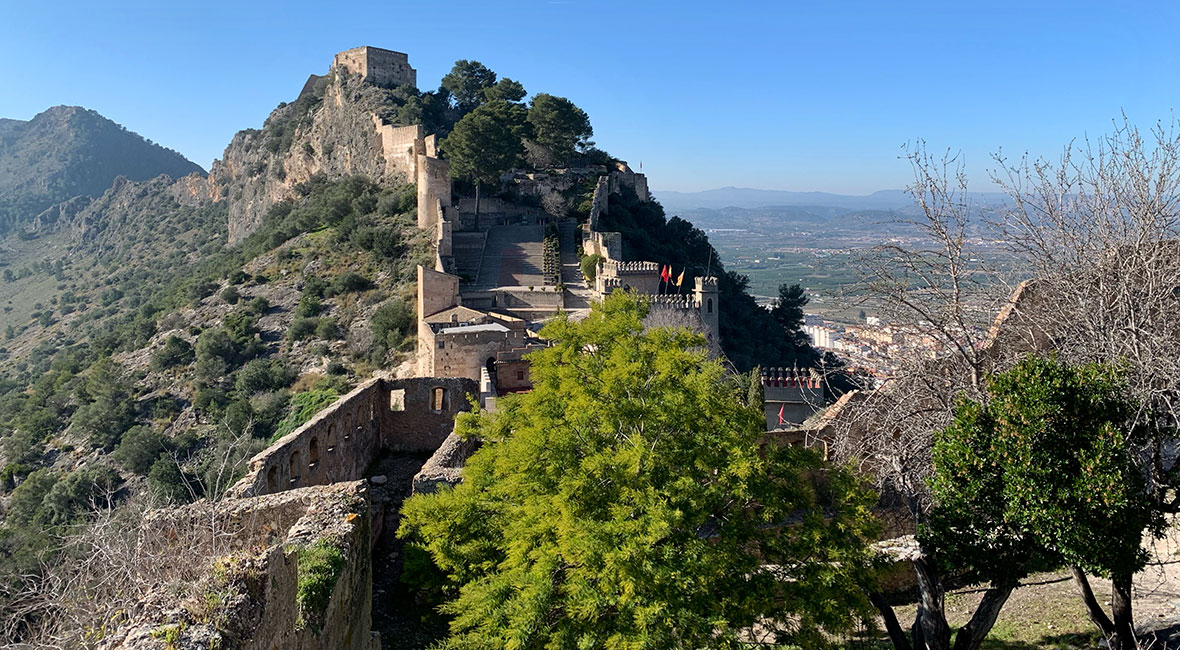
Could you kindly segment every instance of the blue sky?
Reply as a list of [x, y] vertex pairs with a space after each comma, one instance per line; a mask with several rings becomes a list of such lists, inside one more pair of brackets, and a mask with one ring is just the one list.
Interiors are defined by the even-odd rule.
[[918, 138], [963, 152], [975, 189], [985, 190], [992, 151], [1054, 156], [1069, 139], [1105, 134], [1122, 111], [1141, 128], [1170, 118], [1178, 92], [1180, 3], [1000, 2], [674, 2], [550, 0], [431, 2], [117, 2], [4, 2], [0, 31], [0, 116], [27, 119], [52, 104], [83, 104], [207, 167], [240, 128], [258, 127], [278, 102], [295, 98], [308, 74], [325, 72], [335, 51], [366, 44], [408, 52], [422, 88], [433, 88], [457, 58], [477, 59], [532, 91], [567, 96], [590, 113], [599, 145], [647, 173], [653, 188], [688, 191], [730, 186], [860, 193], [905, 186], [911, 175], [900, 146]]

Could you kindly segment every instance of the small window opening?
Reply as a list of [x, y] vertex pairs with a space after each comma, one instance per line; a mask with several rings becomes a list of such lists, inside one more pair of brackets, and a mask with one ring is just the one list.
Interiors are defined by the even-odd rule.
[[441, 412], [444, 407], [444, 398], [445, 392], [443, 387], [437, 387], [432, 389], [431, 409], [437, 412]]
[[403, 389], [390, 390], [390, 410], [396, 412], [405, 411], [405, 390]]

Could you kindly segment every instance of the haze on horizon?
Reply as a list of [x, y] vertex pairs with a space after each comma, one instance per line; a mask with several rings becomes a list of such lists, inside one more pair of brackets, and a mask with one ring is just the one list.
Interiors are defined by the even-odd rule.
[[1055, 157], [1068, 141], [1105, 134], [1122, 113], [1143, 130], [1171, 119], [1175, 93], [1158, 73], [1180, 64], [1180, 46], [1171, 32], [1180, 14], [1180, 5], [1007, 2], [972, 7], [937, 3], [749, 3], [740, 5], [699, 2], [595, 3], [529, 0], [506, 6], [463, 0], [440, 12], [432, 3], [364, 2], [341, 9], [305, 2], [243, 6], [225, 1], [179, 6], [140, 1], [112, 3], [10, 4], [0, 25], [0, 71], [8, 82], [0, 97], [0, 117], [26, 119], [55, 104], [89, 107], [142, 135], [180, 152], [206, 169], [240, 128], [258, 127], [278, 102], [293, 100], [309, 74], [326, 72], [334, 52], [365, 44], [408, 52], [422, 88], [433, 88], [457, 58], [475, 59], [533, 89], [566, 96], [590, 113], [598, 145], [648, 174], [655, 189], [687, 192], [732, 187], [859, 194], [904, 187], [912, 176], [901, 146], [922, 137], [932, 149], [962, 151], [975, 189], [986, 191], [992, 152]]

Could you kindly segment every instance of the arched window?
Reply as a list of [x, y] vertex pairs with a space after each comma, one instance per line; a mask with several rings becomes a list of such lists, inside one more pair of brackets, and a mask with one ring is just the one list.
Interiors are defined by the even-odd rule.
[[444, 408], [444, 401], [445, 391], [443, 387], [434, 387], [432, 391], [431, 408], [436, 412], [441, 412]]
[[272, 466], [267, 473], [267, 490], [272, 493], [278, 491], [277, 468]]
[[713, 312], [713, 300], [714, 299], [710, 298], [707, 301], [707, 313], [712, 314]]
[[297, 485], [301, 475], [300, 453], [296, 451], [291, 454], [289, 464], [289, 482], [292, 487]]
[[309, 469], [314, 469], [317, 467], [319, 460], [319, 456], [318, 441], [316, 437], [312, 437], [309, 444]]

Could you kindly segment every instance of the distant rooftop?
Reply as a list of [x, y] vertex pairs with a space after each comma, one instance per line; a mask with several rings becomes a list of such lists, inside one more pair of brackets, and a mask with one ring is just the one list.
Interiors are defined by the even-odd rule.
[[476, 332], [507, 332], [512, 331], [507, 327], [498, 323], [467, 326], [449, 327], [439, 331], [443, 334], [457, 333]]

